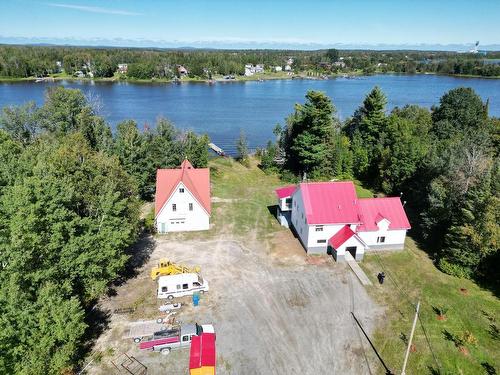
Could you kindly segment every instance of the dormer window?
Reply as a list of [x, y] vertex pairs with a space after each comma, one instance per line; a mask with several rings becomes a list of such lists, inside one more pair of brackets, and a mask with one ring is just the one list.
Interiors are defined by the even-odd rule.
[[180, 187], [182, 188], [179, 188], [179, 193], [184, 193], [184, 188]]

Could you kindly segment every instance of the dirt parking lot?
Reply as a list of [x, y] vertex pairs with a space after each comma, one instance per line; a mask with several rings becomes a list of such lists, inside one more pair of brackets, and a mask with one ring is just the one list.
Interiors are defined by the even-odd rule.
[[189, 349], [175, 351], [167, 356], [149, 352], [140, 352], [132, 341], [121, 338], [128, 321], [159, 317], [157, 309], [156, 284], [149, 277], [150, 268], [163, 256], [176, 262], [201, 266], [203, 277], [209, 281], [210, 292], [201, 297], [200, 307], [193, 307], [188, 297], [181, 300], [187, 303], [177, 317], [182, 322], [213, 323], [217, 334], [217, 374], [368, 374], [367, 358], [373, 358], [370, 348], [354, 324], [350, 313], [352, 309], [367, 330], [371, 331], [383, 312], [368, 296], [365, 290], [345, 264], [337, 264], [329, 257], [306, 257], [296, 239], [287, 230], [282, 230], [270, 241], [232, 239], [225, 235], [203, 241], [187, 239], [177, 234], [144, 239], [152, 250], [148, 261], [137, 276], [116, 289], [117, 294], [102, 302], [102, 308], [112, 311], [117, 308], [134, 306], [138, 309], [130, 315], [111, 314], [109, 327], [98, 340], [94, 351], [103, 353], [102, 361], [90, 367], [89, 374], [113, 374], [112, 359], [124, 351], [148, 366], [148, 374], [188, 374]]

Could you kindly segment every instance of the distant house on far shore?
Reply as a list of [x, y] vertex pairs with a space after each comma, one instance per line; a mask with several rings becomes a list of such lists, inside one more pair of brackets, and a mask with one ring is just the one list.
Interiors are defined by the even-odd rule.
[[264, 71], [264, 65], [262, 64], [258, 64], [254, 66], [253, 64], [246, 64], [245, 67], [245, 71], [244, 75], [247, 76], [251, 76], [257, 73], [263, 73]]
[[177, 68], [178, 73], [180, 77], [186, 76], [188, 75], [188, 71], [184, 66], [180, 65], [178, 65]]
[[120, 63], [122, 64], [118, 64], [118, 72], [122, 74], [126, 74], [128, 70], [128, 64]]

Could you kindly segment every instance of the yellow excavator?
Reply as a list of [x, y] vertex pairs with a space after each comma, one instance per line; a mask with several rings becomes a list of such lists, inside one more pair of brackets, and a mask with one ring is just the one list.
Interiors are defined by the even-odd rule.
[[191, 268], [184, 265], [179, 265], [172, 262], [167, 259], [160, 259], [159, 263], [151, 269], [151, 277], [154, 281], [155, 279], [160, 276], [172, 275], [186, 273], [199, 273], [201, 270], [199, 266], [196, 266]]

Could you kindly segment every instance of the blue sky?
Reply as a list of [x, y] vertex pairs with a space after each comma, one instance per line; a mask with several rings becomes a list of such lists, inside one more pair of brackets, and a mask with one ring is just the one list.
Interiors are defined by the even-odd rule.
[[471, 44], [476, 40], [481, 40], [481, 45], [500, 44], [500, 0], [422, 0], [418, 1], [402, 0], [305, 0], [301, 1], [291, 0], [252, 0], [248, 1], [230, 0], [68, 0], [37, 1], [33, 0], [2, 0], [0, 15], [0, 35], [4, 41], [10, 38], [24, 38], [35, 41], [43, 40], [48, 42], [62, 40], [83, 42], [97, 39], [118, 45], [133, 41], [146, 40], [148, 44], [170, 42], [182, 45], [196, 44], [200, 46], [214, 42], [230, 44], [257, 44], [267, 43], [279, 45], [310, 44], [335, 45], [341, 43], [348, 45], [367, 45], [386, 44], [390, 45], [441, 44]]

